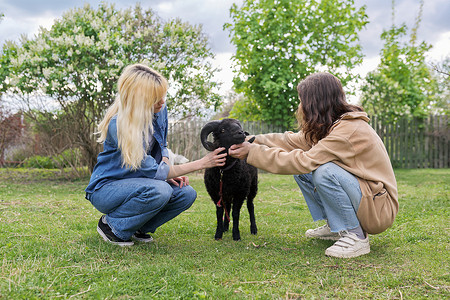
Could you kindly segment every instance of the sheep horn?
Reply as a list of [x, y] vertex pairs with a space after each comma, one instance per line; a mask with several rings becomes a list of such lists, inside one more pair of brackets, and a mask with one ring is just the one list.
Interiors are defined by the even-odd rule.
[[212, 143], [208, 141], [207, 140], [208, 135], [216, 129], [221, 122], [216, 120], [215, 121], [211, 121], [204, 125], [204, 126], [201, 131], [201, 142], [205, 149], [209, 150], [207, 151], [211, 151], [215, 150], [213, 143]]

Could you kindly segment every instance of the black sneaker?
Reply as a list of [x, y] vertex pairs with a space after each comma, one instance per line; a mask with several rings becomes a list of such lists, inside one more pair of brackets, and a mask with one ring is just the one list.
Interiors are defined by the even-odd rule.
[[136, 231], [132, 237], [134, 240], [147, 243], [149, 242], [153, 242], [153, 237], [148, 234], [144, 233], [139, 230], [137, 231]]
[[115, 244], [121, 246], [131, 246], [135, 244], [130, 240], [126, 240], [126, 241], [116, 236], [112, 231], [110, 227], [106, 222], [104, 214], [100, 219], [98, 223], [97, 230], [104, 240], [113, 244]]

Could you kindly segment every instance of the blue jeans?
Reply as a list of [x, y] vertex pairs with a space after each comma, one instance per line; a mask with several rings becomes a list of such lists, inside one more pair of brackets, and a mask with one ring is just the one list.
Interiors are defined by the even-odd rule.
[[197, 195], [196, 191], [190, 186], [184, 186], [181, 188], [170, 184], [165, 181], [146, 178], [131, 178], [129, 179], [116, 180], [106, 184], [91, 194], [89, 198], [95, 208], [106, 215], [106, 220], [115, 235], [124, 240], [128, 240], [138, 230], [145, 233], [150, 232], [154, 232], [158, 227], [172, 219], [190, 207], [196, 199]]
[[333, 163], [329, 162], [321, 166], [310, 174], [294, 175], [294, 177], [301, 190], [314, 221], [323, 220], [327, 220], [332, 232], [346, 231], [357, 228], [360, 224], [356, 215], [362, 195], [358, 180], [355, 176]]

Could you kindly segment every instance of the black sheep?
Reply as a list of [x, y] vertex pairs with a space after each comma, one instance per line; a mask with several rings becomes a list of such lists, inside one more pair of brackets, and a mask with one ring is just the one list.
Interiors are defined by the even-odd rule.
[[[217, 227], [215, 235], [216, 240], [221, 239], [224, 231], [228, 231], [230, 219], [229, 218], [230, 211], [232, 211], [233, 227], [232, 232], [233, 240], [240, 240], [239, 223], [240, 210], [246, 197], [247, 199], [247, 206], [250, 218], [250, 230], [251, 234], [257, 234], [257, 228], [255, 220], [254, 207], [253, 200], [257, 193], [258, 176], [257, 172], [257, 168], [246, 163], [246, 161], [227, 156], [225, 165], [222, 167], [216, 167], [205, 170], [204, 181], [207, 191], [213, 201], [216, 205]], [[203, 145], [208, 151], [212, 151], [220, 147], [225, 147], [227, 152], [230, 146], [234, 144], [239, 144], [245, 141], [245, 138], [248, 133], [243, 131], [242, 127], [238, 120], [232, 119], [224, 119], [221, 121], [212, 121], [208, 123], [202, 128], [201, 135], [201, 141]], [[212, 143], [207, 140], [209, 133], [213, 133], [213, 141]]]

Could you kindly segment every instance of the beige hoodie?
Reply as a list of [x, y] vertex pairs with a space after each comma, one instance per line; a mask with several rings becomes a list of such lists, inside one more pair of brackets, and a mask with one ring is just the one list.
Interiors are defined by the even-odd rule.
[[327, 162], [332, 162], [356, 176], [360, 184], [362, 197], [357, 216], [363, 229], [370, 234], [376, 234], [382, 232], [392, 225], [398, 210], [398, 197], [396, 179], [386, 150], [382, 141], [373, 129], [368, 123], [369, 119], [365, 112], [352, 112], [343, 115], [333, 126], [329, 134], [312, 147], [308, 145], [302, 132], [295, 133], [291, 132], [257, 135], [255, 141], [251, 146], [247, 160], [249, 164], [272, 173], [292, 175], [309, 173]]

